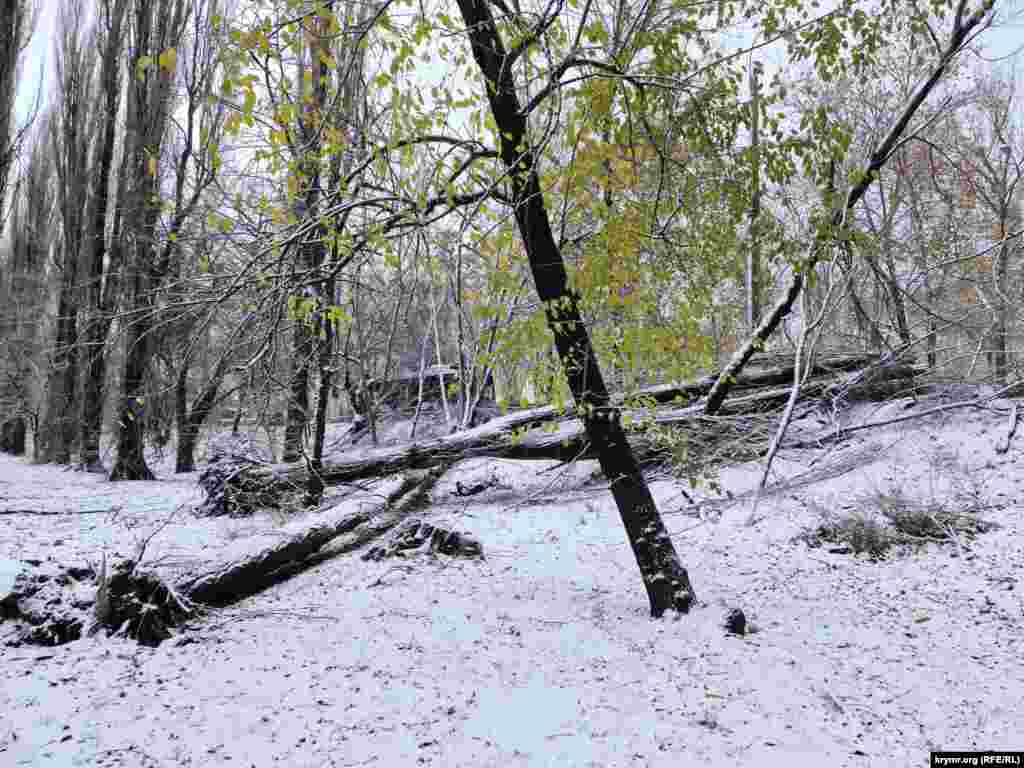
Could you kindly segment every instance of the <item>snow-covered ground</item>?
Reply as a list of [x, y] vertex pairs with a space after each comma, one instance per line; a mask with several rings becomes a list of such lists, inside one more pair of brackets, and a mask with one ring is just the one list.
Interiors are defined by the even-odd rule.
[[[776, 491], [762, 499], [752, 521], [748, 492], [760, 476], [757, 464], [723, 470], [722, 485], [736, 496], [694, 513], [674, 482], [659, 481], [653, 489], [702, 604], [688, 615], [654, 621], [610, 494], [585, 484], [593, 464], [557, 471], [551, 463], [472, 460], [457, 467], [435, 488], [430, 519], [471, 532], [485, 546], [484, 562], [422, 556], [376, 563], [349, 556], [330, 561], [237, 605], [214, 611], [156, 649], [98, 636], [55, 648], [0, 646], [0, 766], [309, 766], [712, 766], [925, 766], [930, 749], [1024, 749], [1024, 522], [1024, 434], [1002, 455], [993, 446], [1006, 427], [1006, 414], [972, 409], [858, 433], [831, 451], [790, 451], [775, 463]], [[274, 519], [195, 520], [188, 509], [200, 500], [194, 474], [148, 483], [108, 483], [100, 478], [0, 456], [0, 510], [23, 510], [0, 516], [0, 563], [29, 558], [97, 562], [103, 550], [131, 557], [145, 541], [144, 562], [175, 570], [212, 556], [226, 543], [275, 526]], [[823, 511], [870, 505], [870, 494], [894, 491], [947, 503], [968, 487], [994, 505], [983, 516], [1002, 527], [958, 546], [933, 544], [874, 562], [792, 542]], [[721, 629], [726, 608], [741, 606], [758, 631], [742, 638]], [[857, 407], [846, 416], [851, 423], [912, 413], [902, 405]], [[478, 496], [458, 497], [453, 485], [495, 475], [500, 482]]]

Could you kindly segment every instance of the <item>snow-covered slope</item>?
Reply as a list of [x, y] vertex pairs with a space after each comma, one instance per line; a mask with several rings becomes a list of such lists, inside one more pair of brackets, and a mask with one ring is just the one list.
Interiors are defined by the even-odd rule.
[[[471, 532], [486, 549], [484, 562], [427, 558], [369, 563], [354, 557], [337, 558], [229, 609], [217, 610], [154, 651], [120, 640], [92, 638], [56, 648], [0, 647], [0, 765], [21, 766], [446, 766], [872, 766], [925, 765], [929, 750], [1020, 748], [1024, 725], [1024, 529], [1024, 437], [1000, 455], [992, 447], [1005, 428], [1005, 414], [970, 409], [860, 433], [833, 451], [790, 452], [776, 463], [776, 491], [761, 500], [753, 520], [747, 496], [760, 474], [756, 464], [727, 468], [721, 481], [734, 495], [696, 513], [673, 482], [657, 482], [654, 490], [703, 605], [688, 615], [654, 622], [610, 495], [584, 483], [594, 466], [573, 467], [565, 477], [542, 463], [466, 462], [435, 489], [431, 518]], [[0, 514], [0, 558], [98, 559], [102, 548], [127, 555], [154, 527], [169, 521], [147, 545], [146, 555], [157, 568], [183, 568], [233, 539], [274, 525], [273, 520], [195, 520], [183, 506], [197, 502], [193, 476], [155, 483], [106, 484], [103, 480], [0, 456], [0, 510], [116, 510], [109, 514]], [[984, 516], [1003, 527], [960, 546], [931, 544], [875, 562], [792, 542], [825, 511], [868, 505], [881, 492], [949, 502], [968, 484], [994, 505]], [[724, 611], [741, 606], [758, 630], [744, 638], [726, 635], [721, 626]], [[500, 481], [479, 496], [458, 497], [453, 485], [494, 475]], [[913, 411], [871, 413], [862, 405], [848, 420], [883, 419]]]

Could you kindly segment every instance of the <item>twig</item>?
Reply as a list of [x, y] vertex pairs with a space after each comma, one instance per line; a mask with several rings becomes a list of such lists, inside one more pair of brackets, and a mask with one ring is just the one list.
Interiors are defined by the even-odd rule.
[[[746, 524], [753, 525], [757, 522], [756, 512], [763, 492], [767, 484], [772, 464], [792, 420], [794, 411], [799, 398], [802, 384], [801, 364], [807, 339], [823, 322], [828, 313], [831, 298], [837, 284], [832, 280], [817, 317], [808, 321], [809, 300], [806, 291], [802, 296], [804, 322], [802, 326], [794, 356], [793, 386], [782, 418], [770, 445], [761, 479], [755, 493], [751, 511]], [[845, 211], [842, 223], [845, 223]], [[808, 366], [809, 371], [814, 366]]]
[[934, 523], [944, 529], [948, 537], [956, 546], [958, 554], [961, 559], [964, 559], [964, 550], [959, 537], [952, 524], [945, 522], [940, 522], [934, 514], [931, 514], [930, 517]]
[[180, 505], [171, 511], [169, 515], [155, 527], [149, 535], [136, 542], [136, 555], [134, 569], [139, 567], [149, 544], [155, 537], [167, 527], [178, 513], [185, 509], [185, 505]]

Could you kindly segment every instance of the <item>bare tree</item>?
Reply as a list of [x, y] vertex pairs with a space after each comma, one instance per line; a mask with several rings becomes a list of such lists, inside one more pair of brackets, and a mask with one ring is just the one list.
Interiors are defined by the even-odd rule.
[[[84, 322], [81, 337], [81, 347], [84, 354], [82, 404], [79, 431], [80, 466], [94, 473], [104, 471], [100, 458], [100, 444], [107, 370], [106, 344], [118, 301], [122, 248], [116, 247], [121, 236], [119, 224], [108, 228], [112, 210], [111, 197], [115, 182], [113, 171], [122, 91], [121, 59], [124, 43], [125, 18], [130, 0], [100, 0], [97, 45], [100, 61], [99, 70], [97, 122], [90, 176], [90, 214], [82, 266], [84, 285], [82, 293], [82, 311]], [[127, 180], [121, 179], [120, 190], [124, 188]]]
[[[54, 204], [53, 162], [46, 118], [38, 125], [30, 144], [26, 165], [19, 183], [19, 193], [12, 208], [9, 244], [5, 258], [0, 263], [0, 398], [0, 418], [24, 418], [33, 436], [37, 438], [44, 363], [42, 351], [46, 340], [40, 330], [46, 306], [46, 261], [51, 241]], [[38, 459], [39, 440], [34, 439], [34, 453]]]
[[943, 80], [956, 58], [972, 38], [990, 22], [992, 7], [991, 1], [975, 10], [969, 9], [966, 0], [959, 0], [952, 19], [952, 29], [944, 46], [936, 42], [936, 58], [927, 77], [914, 90], [903, 109], [863, 164], [840, 204], [830, 195], [830, 206], [823, 215], [828, 224], [815, 239], [792, 276], [783, 295], [763, 318], [748, 340], [734, 354], [705, 401], [705, 413], [710, 416], [719, 412], [738, 374], [757, 350], [761, 348], [790, 312], [803, 289], [808, 275], [821, 261], [834, 243], [834, 232], [846, 226], [848, 212], [854, 209], [878, 178], [879, 173], [893, 157], [915, 115], [938, 84]]
[[[199, 128], [205, 99], [191, 98], [180, 144], [170, 149], [166, 144], [171, 112], [175, 102], [178, 50], [183, 42], [192, 5], [188, 0], [133, 0], [130, 29], [130, 71], [126, 132], [127, 174], [132, 186], [123, 215], [127, 248], [123, 272], [125, 342], [126, 346], [119, 407], [117, 458], [110, 476], [113, 480], [153, 479], [144, 457], [144, 421], [146, 377], [154, 353], [153, 334], [157, 327], [158, 295], [180, 254], [177, 241], [204, 192], [215, 177], [216, 168], [207, 151], [208, 145]], [[171, 155], [167, 164], [172, 183], [169, 219], [161, 225], [162, 201], [160, 181], [165, 152]]]
[[991, 240], [997, 246], [991, 255], [977, 260], [977, 294], [990, 315], [990, 322], [985, 334], [990, 372], [997, 384], [1007, 384], [1011, 360], [1011, 348], [1008, 342], [1015, 312], [1020, 310], [1019, 293], [1011, 288], [1020, 285], [1021, 272], [1018, 260], [1010, 257], [1019, 250], [1019, 242], [1009, 239], [1012, 232], [1020, 228], [1022, 217], [1021, 204], [1024, 197], [1024, 136], [1019, 116], [1018, 86], [1012, 79], [1008, 82], [992, 79], [985, 84], [959, 151], [962, 165], [969, 165], [978, 214], [975, 229], [982, 228], [982, 238]]
[[5, 205], [10, 174], [21, 144], [34, 120], [34, 115], [21, 126], [15, 128], [15, 102], [23, 54], [30, 41], [38, 14], [38, 7], [29, 0], [0, 0], [0, 235], [4, 230], [7, 217]]
[[[235, 357], [234, 347], [246, 328], [244, 322], [229, 332], [223, 349], [206, 351], [217, 360], [211, 368], [206, 368], [197, 392], [189, 405], [189, 376], [204, 340], [209, 340], [218, 303], [195, 301], [209, 296], [208, 280], [216, 269], [217, 258], [221, 252], [205, 221], [195, 221], [189, 238], [179, 231], [176, 241], [180, 246], [171, 264], [172, 278], [167, 294], [169, 305], [165, 313], [168, 321], [178, 331], [166, 335], [181, 353], [171, 352], [171, 358], [178, 360], [173, 383], [174, 417], [177, 433], [176, 472], [185, 472], [194, 470], [194, 454], [201, 428], [222, 398], [221, 387]], [[195, 0], [190, 10], [189, 33], [183, 42], [185, 54], [181, 63], [181, 79], [184, 89], [184, 122], [178, 151], [179, 165], [176, 199], [181, 195], [181, 160], [193, 151], [208, 159], [210, 146], [221, 139], [224, 123], [224, 104], [209, 104], [221, 41], [213, 20], [224, 12], [224, 5], [218, 0]], [[207, 192], [215, 179], [210, 167], [205, 167], [197, 175], [192, 201], [178, 210], [195, 219], [200, 203], [199, 193]], [[193, 147], [196, 133], [204, 137], [202, 146]], [[208, 201], [211, 208], [216, 206], [218, 198]]]
[[56, 168], [58, 209], [61, 225], [61, 237], [55, 258], [59, 279], [58, 300], [46, 412], [41, 457], [46, 461], [69, 464], [76, 433], [75, 422], [77, 417], [79, 268], [85, 246], [86, 206], [90, 170], [89, 161], [93, 123], [91, 108], [95, 51], [94, 37], [87, 25], [87, 11], [83, 0], [63, 0], [58, 15], [58, 38], [55, 48], [57, 79], [57, 101], [50, 127]]

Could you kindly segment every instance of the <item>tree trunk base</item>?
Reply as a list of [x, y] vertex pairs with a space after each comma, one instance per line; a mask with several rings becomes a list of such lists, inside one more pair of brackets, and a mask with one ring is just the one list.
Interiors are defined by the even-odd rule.
[[26, 421], [22, 416], [17, 416], [4, 421], [0, 427], [0, 452], [8, 453], [17, 456], [25, 455], [26, 449]]
[[144, 462], [140, 464], [127, 461], [122, 462], [119, 458], [110, 474], [109, 481], [151, 481], [156, 480], [156, 477]]

